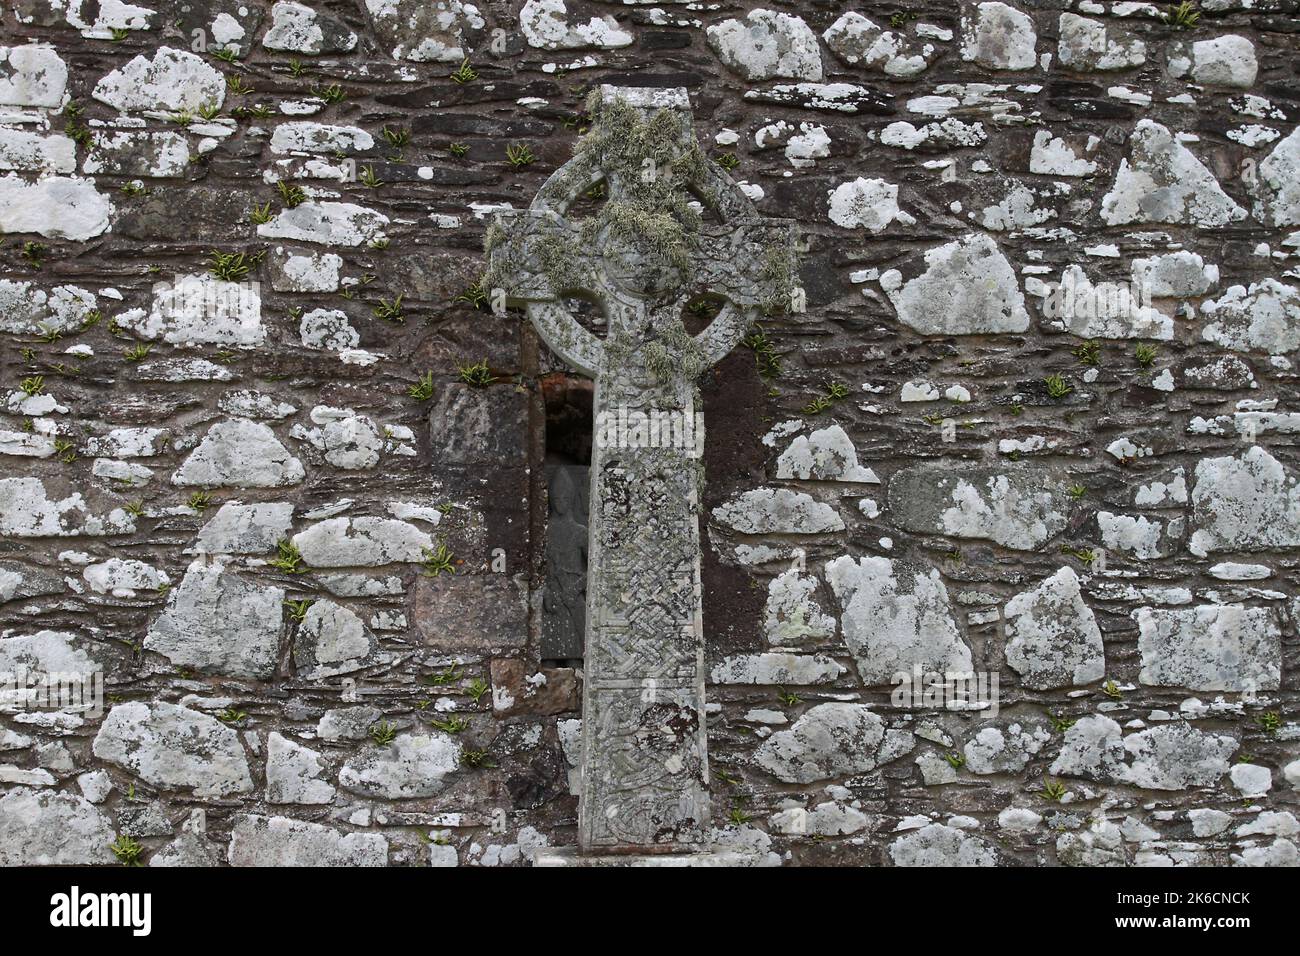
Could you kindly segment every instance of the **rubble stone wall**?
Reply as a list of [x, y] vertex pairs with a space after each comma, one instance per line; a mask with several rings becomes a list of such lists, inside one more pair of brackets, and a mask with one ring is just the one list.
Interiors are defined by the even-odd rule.
[[[580, 668], [542, 657], [547, 389], [563, 372], [517, 315], [494, 316], [477, 285], [492, 209], [525, 206], [586, 128], [585, 96], [598, 83], [687, 87], [701, 144], [767, 215], [800, 221], [806, 310], [768, 319], [705, 380], [704, 602], [715, 840], [773, 863], [852, 865], [1284, 865], [1298, 863], [1300, 436], [1300, 39], [1295, 0], [1205, 0], [1198, 8], [1125, 2], [714, 4], [627, 2], [3, 0], [0, 30], [0, 673], [104, 674], [103, 713], [37, 708], [15, 687], [0, 688], [0, 863], [514, 865], [575, 840]], [[974, 674], [968, 688], [926, 683], [929, 672]]]

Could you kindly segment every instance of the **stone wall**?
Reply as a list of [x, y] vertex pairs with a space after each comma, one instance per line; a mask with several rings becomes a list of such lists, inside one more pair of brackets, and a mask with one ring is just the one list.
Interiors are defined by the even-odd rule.
[[[494, 317], [476, 287], [491, 209], [525, 206], [585, 128], [585, 96], [598, 82], [688, 87], [700, 141], [766, 213], [802, 223], [807, 310], [767, 322], [706, 379], [705, 602], [716, 842], [800, 864], [1293, 864], [1297, 862], [1300, 405], [1292, 356], [1300, 345], [1300, 103], [1295, 0], [1209, 0], [1195, 12], [1134, 2], [738, 5], [338, 0], [332, 2], [5, 0], [0, 18], [0, 671], [104, 672], [104, 715], [29, 708], [9, 689], [0, 716], [0, 862], [508, 865], [574, 840], [579, 672], [542, 659], [547, 383], [561, 371], [518, 316]], [[996, 713], [900, 699], [897, 672], [972, 671], [996, 683]]]

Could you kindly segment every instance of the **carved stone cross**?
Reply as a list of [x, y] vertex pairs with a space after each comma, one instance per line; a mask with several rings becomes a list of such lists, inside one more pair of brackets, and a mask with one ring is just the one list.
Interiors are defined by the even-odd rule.
[[[594, 123], [569, 161], [548, 179], [527, 211], [502, 213], [487, 235], [489, 266], [484, 281], [496, 309], [522, 305], [543, 339], [570, 366], [595, 380], [596, 439], [592, 452], [579, 832], [579, 851], [584, 854], [688, 852], [703, 849], [709, 828], [699, 524], [702, 466], [697, 449], [698, 377], [739, 343], [760, 311], [783, 311], [798, 303], [794, 223], [760, 219], [745, 194], [696, 144], [686, 90], [604, 87], [591, 107]], [[683, 326], [683, 309], [701, 300], [720, 310], [705, 330], [692, 337]], [[604, 338], [580, 323], [566, 303], [575, 299], [591, 301], [604, 313]], [[605, 201], [588, 218], [570, 218], [570, 208], [583, 196]]]

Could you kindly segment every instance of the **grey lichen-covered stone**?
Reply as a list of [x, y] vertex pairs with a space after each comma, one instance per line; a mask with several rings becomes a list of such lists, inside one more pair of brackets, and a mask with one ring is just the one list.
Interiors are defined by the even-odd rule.
[[459, 63], [470, 55], [470, 44], [478, 32], [483, 30], [485, 22], [475, 5], [454, 0], [366, 0], [366, 7], [379, 34], [388, 47], [393, 59], [421, 62], [442, 62]]
[[274, 731], [267, 737], [266, 778], [266, 798], [269, 803], [314, 805], [331, 803], [335, 796], [335, 788], [321, 776], [326, 769], [321, 762], [320, 754]]
[[318, 679], [359, 670], [373, 652], [376, 646], [374, 638], [355, 612], [332, 601], [322, 599], [312, 602], [298, 628], [294, 641], [294, 660], [303, 679]]
[[253, 785], [246, 755], [236, 731], [215, 718], [187, 708], [159, 701], [149, 704], [133, 701], [114, 706], [105, 718], [92, 744], [95, 756], [135, 774], [156, 787], [190, 791], [197, 798], [216, 798], [252, 792]]
[[898, 186], [881, 179], [858, 178], [841, 184], [828, 192], [828, 216], [834, 224], [847, 228], [863, 228], [874, 234], [882, 232], [895, 222], [905, 225], [915, 225], [915, 218], [900, 209], [898, 203]]
[[197, 54], [162, 46], [150, 57], [140, 54], [120, 69], [110, 72], [97, 83], [91, 96], [121, 111], [139, 111], [152, 110], [196, 114], [205, 107], [221, 107], [227, 91], [224, 75]]
[[526, 0], [519, 12], [519, 26], [529, 46], [549, 50], [566, 50], [592, 48], [615, 48], [627, 46], [634, 42], [634, 35], [621, 28], [613, 16], [591, 17], [586, 23], [570, 21], [565, 0]]
[[788, 653], [767, 652], [758, 654], [729, 656], [713, 668], [710, 674], [710, 681], [719, 684], [748, 684], [800, 686], [834, 682], [846, 669], [832, 659], [819, 655], [803, 655]]
[[779, 575], [769, 583], [764, 615], [764, 629], [769, 645], [784, 646], [808, 640], [830, 637], [835, 633], [836, 621], [832, 616], [825, 614], [814, 597], [818, 581], [794, 568]]
[[93, 515], [80, 492], [74, 492], [63, 498], [51, 497], [43, 481], [35, 477], [0, 478], [0, 534], [22, 538], [94, 536], [128, 533], [135, 530], [134, 519], [121, 508], [115, 508], [106, 515]]
[[1006, 657], [1008, 665], [1019, 674], [1024, 686], [1038, 690], [1087, 684], [1102, 678], [1105, 672], [1105, 660], [1101, 633], [1093, 613], [1082, 596], [1078, 576], [1068, 565], [1032, 588], [1013, 597], [1003, 610], [1007, 636]]
[[915, 739], [910, 731], [887, 729], [883, 720], [864, 704], [826, 703], [815, 706], [803, 714], [789, 730], [777, 732], [763, 742], [754, 755], [754, 764], [784, 782], [802, 784], [868, 771], [903, 756], [915, 746]]
[[1290, 353], [1300, 347], [1300, 290], [1271, 278], [1266, 278], [1247, 287], [1236, 285], [1229, 287], [1221, 297], [1203, 302], [1201, 308], [1206, 320], [1202, 333], [1203, 339], [1236, 351], [1278, 354]]
[[964, 746], [965, 768], [975, 774], [1016, 773], [1022, 772], [1032, 757], [1038, 754], [1045, 744], [1051, 740], [1051, 734], [1043, 727], [1024, 728], [1020, 723], [1012, 723], [1004, 729], [990, 726], [982, 729]]
[[108, 847], [116, 837], [108, 818], [88, 801], [71, 793], [42, 791], [18, 787], [0, 794], [0, 866], [54, 866], [110, 864], [115, 861]]
[[325, 245], [355, 247], [387, 239], [385, 229], [389, 224], [389, 218], [381, 213], [354, 203], [327, 201], [308, 201], [294, 207], [282, 209], [273, 219], [257, 226], [258, 235], [265, 238], [294, 240]]
[[937, 55], [938, 48], [933, 44], [919, 42], [902, 31], [886, 30], [856, 11], [849, 11], [840, 16], [822, 35], [831, 51], [847, 64], [881, 72], [887, 76], [900, 77], [911, 77], [923, 72]]
[[459, 767], [462, 747], [454, 738], [445, 733], [401, 733], [389, 744], [371, 746], [350, 757], [339, 772], [339, 787], [354, 793], [387, 799], [399, 799], [434, 796], [447, 786], [446, 778]]
[[782, 78], [819, 83], [823, 77], [821, 57], [816, 35], [800, 17], [765, 9], [750, 10], [744, 20], [730, 19], [708, 27], [706, 33], [708, 43], [726, 66], [751, 82]]
[[179, 134], [170, 132], [100, 131], [93, 135], [91, 148], [83, 164], [83, 172], [90, 174], [107, 174], [161, 178], [182, 176], [189, 167], [191, 156], [187, 139]]
[[1069, 504], [1063, 483], [1055, 476], [1031, 469], [1010, 467], [1003, 469], [981, 466], [960, 467], [923, 465], [901, 470], [890, 478], [888, 496], [890, 512], [899, 526], [917, 533], [946, 535], [959, 538], [988, 539], [1010, 549], [1036, 550], [1065, 529]]
[[856, 559], [846, 555], [827, 563], [824, 574], [842, 609], [841, 624], [845, 640], [856, 660], [861, 680], [867, 684], [891, 684], [899, 673], [911, 674], [916, 667], [922, 672], [969, 673], [972, 667], [970, 650], [962, 640], [952, 613], [947, 590], [937, 570], [926, 570], [882, 557], [863, 557]]
[[1176, 78], [1188, 77], [1191, 81], [1202, 85], [1237, 88], [1250, 88], [1255, 82], [1258, 66], [1254, 45], [1249, 39], [1238, 35], [1229, 34], [1210, 39], [1172, 43], [1167, 50], [1167, 61], [1170, 74]]
[[871, 818], [854, 807], [843, 805], [834, 801], [826, 801], [806, 810], [802, 808], [789, 808], [773, 814], [768, 821], [775, 832], [803, 836], [823, 836], [830, 837], [848, 835], [862, 831], [871, 825]]
[[1300, 489], [1295, 478], [1262, 445], [1253, 445], [1241, 455], [1201, 459], [1196, 465], [1194, 485], [1191, 492], [1193, 533], [1188, 546], [1192, 553], [1201, 556], [1218, 551], [1253, 551], [1300, 546]]
[[1238, 741], [1231, 736], [1204, 732], [1185, 722], [1176, 722], [1129, 735], [1124, 740], [1124, 747], [1130, 759], [1129, 765], [1120, 776], [1121, 781], [1138, 787], [1166, 790], [1182, 790], [1190, 787], [1215, 785], [1229, 769], [1229, 759], [1238, 747]]
[[1059, 753], [1049, 769], [1052, 774], [1102, 781], [1113, 780], [1124, 771], [1125, 750], [1120, 725], [1105, 715], [1089, 715], [1079, 719], [1066, 730]]
[[405, 521], [371, 517], [338, 517], [318, 522], [293, 537], [293, 542], [299, 549], [306, 564], [312, 567], [325, 568], [360, 566], [380, 566], [395, 563], [419, 562], [423, 557], [425, 550], [434, 548], [434, 541], [428, 533]]
[[141, 309], [128, 310], [117, 317], [119, 327], [149, 341], [162, 341], [172, 345], [192, 347], [209, 345], [253, 348], [265, 343], [267, 329], [263, 326], [260, 294], [255, 284], [222, 281], [207, 275], [190, 274], [177, 277], [174, 282], [161, 282], [154, 286], [154, 297], [148, 313]]
[[150, 626], [144, 642], [145, 649], [164, 655], [173, 663], [203, 673], [265, 680], [274, 675], [278, 664], [283, 633], [282, 610], [285, 592], [281, 587], [260, 587], [228, 568], [225, 560], [200, 558], [191, 563], [179, 585], [171, 592], [167, 609]]
[[66, 333], [80, 327], [99, 305], [95, 294], [76, 286], [60, 285], [46, 290], [28, 281], [0, 279], [0, 332], [29, 335], [44, 334], [52, 332]]
[[872, 469], [859, 465], [856, 449], [845, 431], [837, 424], [813, 431], [810, 435], [795, 436], [787, 450], [777, 459], [777, 478], [868, 483], [880, 483]]
[[[72, 632], [43, 629], [28, 635], [13, 635], [7, 632], [0, 636], [0, 674], [16, 675], [22, 668], [33, 675], [42, 674], [88, 675], [101, 668], [99, 658], [104, 657], [88, 639]], [[0, 702], [14, 707], [26, 699], [27, 690], [23, 685], [11, 682], [0, 686]]]
[[253, 814], [237, 817], [232, 833], [226, 861], [233, 866], [348, 866], [387, 866], [389, 845], [385, 837], [378, 833], [344, 832], [316, 823], [277, 816], [269, 817]]
[[795, 534], [816, 534], [845, 530], [843, 520], [831, 505], [818, 501], [806, 493], [780, 488], [762, 488], [746, 492], [712, 510], [714, 520], [738, 532], [747, 534], [786, 533]]
[[1142, 65], [1146, 59], [1145, 43], [1123, 30], [1100, 21], [1086, 18], [1067, 12], [1060, 15], [1058, 57], [1062, 66], [1081, 71], [1128, 69]]
[[1259, 163], [1256, 179], [1252, 187], [1255, 198], [1255, 215], [1262, 222], [1275, 226], [1300, 225], [1300, 129], [1295, 129], [1275, 146], [1266, 158]]
[[1190, 224], [1205, 227], [1223, 226], [1246, 218], [1247, 212], [1226, 194], [1211, 171], [1164, 126], [1150, 119], [1141, 119], [1130, 136], [1130, 156], [1122, 159], [1112, 189], [1102, 198], [1101, 217], [1109, 225], [1140, 223]]
[[924, 254], [925, 271], [906, 282], [896, 269], [881, 274], [880, 283], [904, 324], [921, 333], [935, 335], [1012, 333], [1025, 331], [1030, 323], [1023, 295], [1012, 267], [991, 237], [980, 232], [931, 249]]
[[1187, 688], [1192, 690], [1237, 692], [1279, 689], [1282, 672], [1281, 633], [1276, 610], [1266, 607], [1248, 607], [1238, 604], [1218, 604], [1184, 608], [1140, 608], [1134, 613], [1139, 629], [1138, 647], [1142, 663], [1139, 679], [1143, 684]]
[[1104, 818], [1095, 818], [1087, 829], [1076, 832], [1061, 834], [1056, 841], [1057, 862], [1064, 866], [1124, 866], [1128, 864], [1124, 838], [1120, 827]]
[[994, 69], [1015, 71], [1031, 69], [1038, 64], [1035, 49], [1037, 36], [1032, 18], [1015, 7], [999, 2], [982, 2], [965, 9], [961, 21], [961, 59]]
[[292, 456], [268, 426], [246, 419], [235, 418], [215, 423], [171, 478], [172, 484], [182, 487], [216, 488], [220, 487], [265, 488], [295, 484], [303, 479], [305, 472], [300, 460]]
[[0, 177], [0, 233], [36, 233], [44, 237], [83, 242], [101, 235], [110, 229], [115, 209], [114, 204], [98, 190], [93, 179], [71, 176], [46, 176], [31, 183], [14, 172]]
[[889, 846], [889, 856], [896, 867], [990, 867], [999, 865], [996, 851], [980, 839], [960, 828], [934, 823], [897, 838]]
[[355, 48], [359, 38], [341, 22], [306, 5], [294, 2], [276, 2], [271, 9], [271, 24], [262, 38], [262, 44], [266, 49], [314, 55], [346, 52]]
[[0, 105], [27, 107], [57, 108], [62, 105], [68, 77], [67, 65], [52, 45], [39, 43], [28, 43], [9, 46], [0, 46]]
[[382, 712], [379, 708], [370, 706], [357, 706], [346, 708], [327, 710], [319, 720], [316, 731], [321, 740], [332, 742], [357, 741], [367, 739], [371, 728], [382, 719]]
[[227, 501], [201, 528], [192, 547], [196, 554], [259, 554], [273, 549], [278, 541], [285, 537], [292, 524], [293, 506], [292, 502], [274, 502], [247, 504]]

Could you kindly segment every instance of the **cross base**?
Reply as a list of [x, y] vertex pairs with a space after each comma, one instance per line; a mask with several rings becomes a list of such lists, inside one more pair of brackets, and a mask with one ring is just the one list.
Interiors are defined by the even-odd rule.
[[669, 868], [692, 867], [760, 867], [773, 865], [771, 855], [722, 848], [690, 853], [656, 854], [579, 854], [576, 847], [540, 848], [533, 853], [533, 866], [538, 867], [660, 867]]

